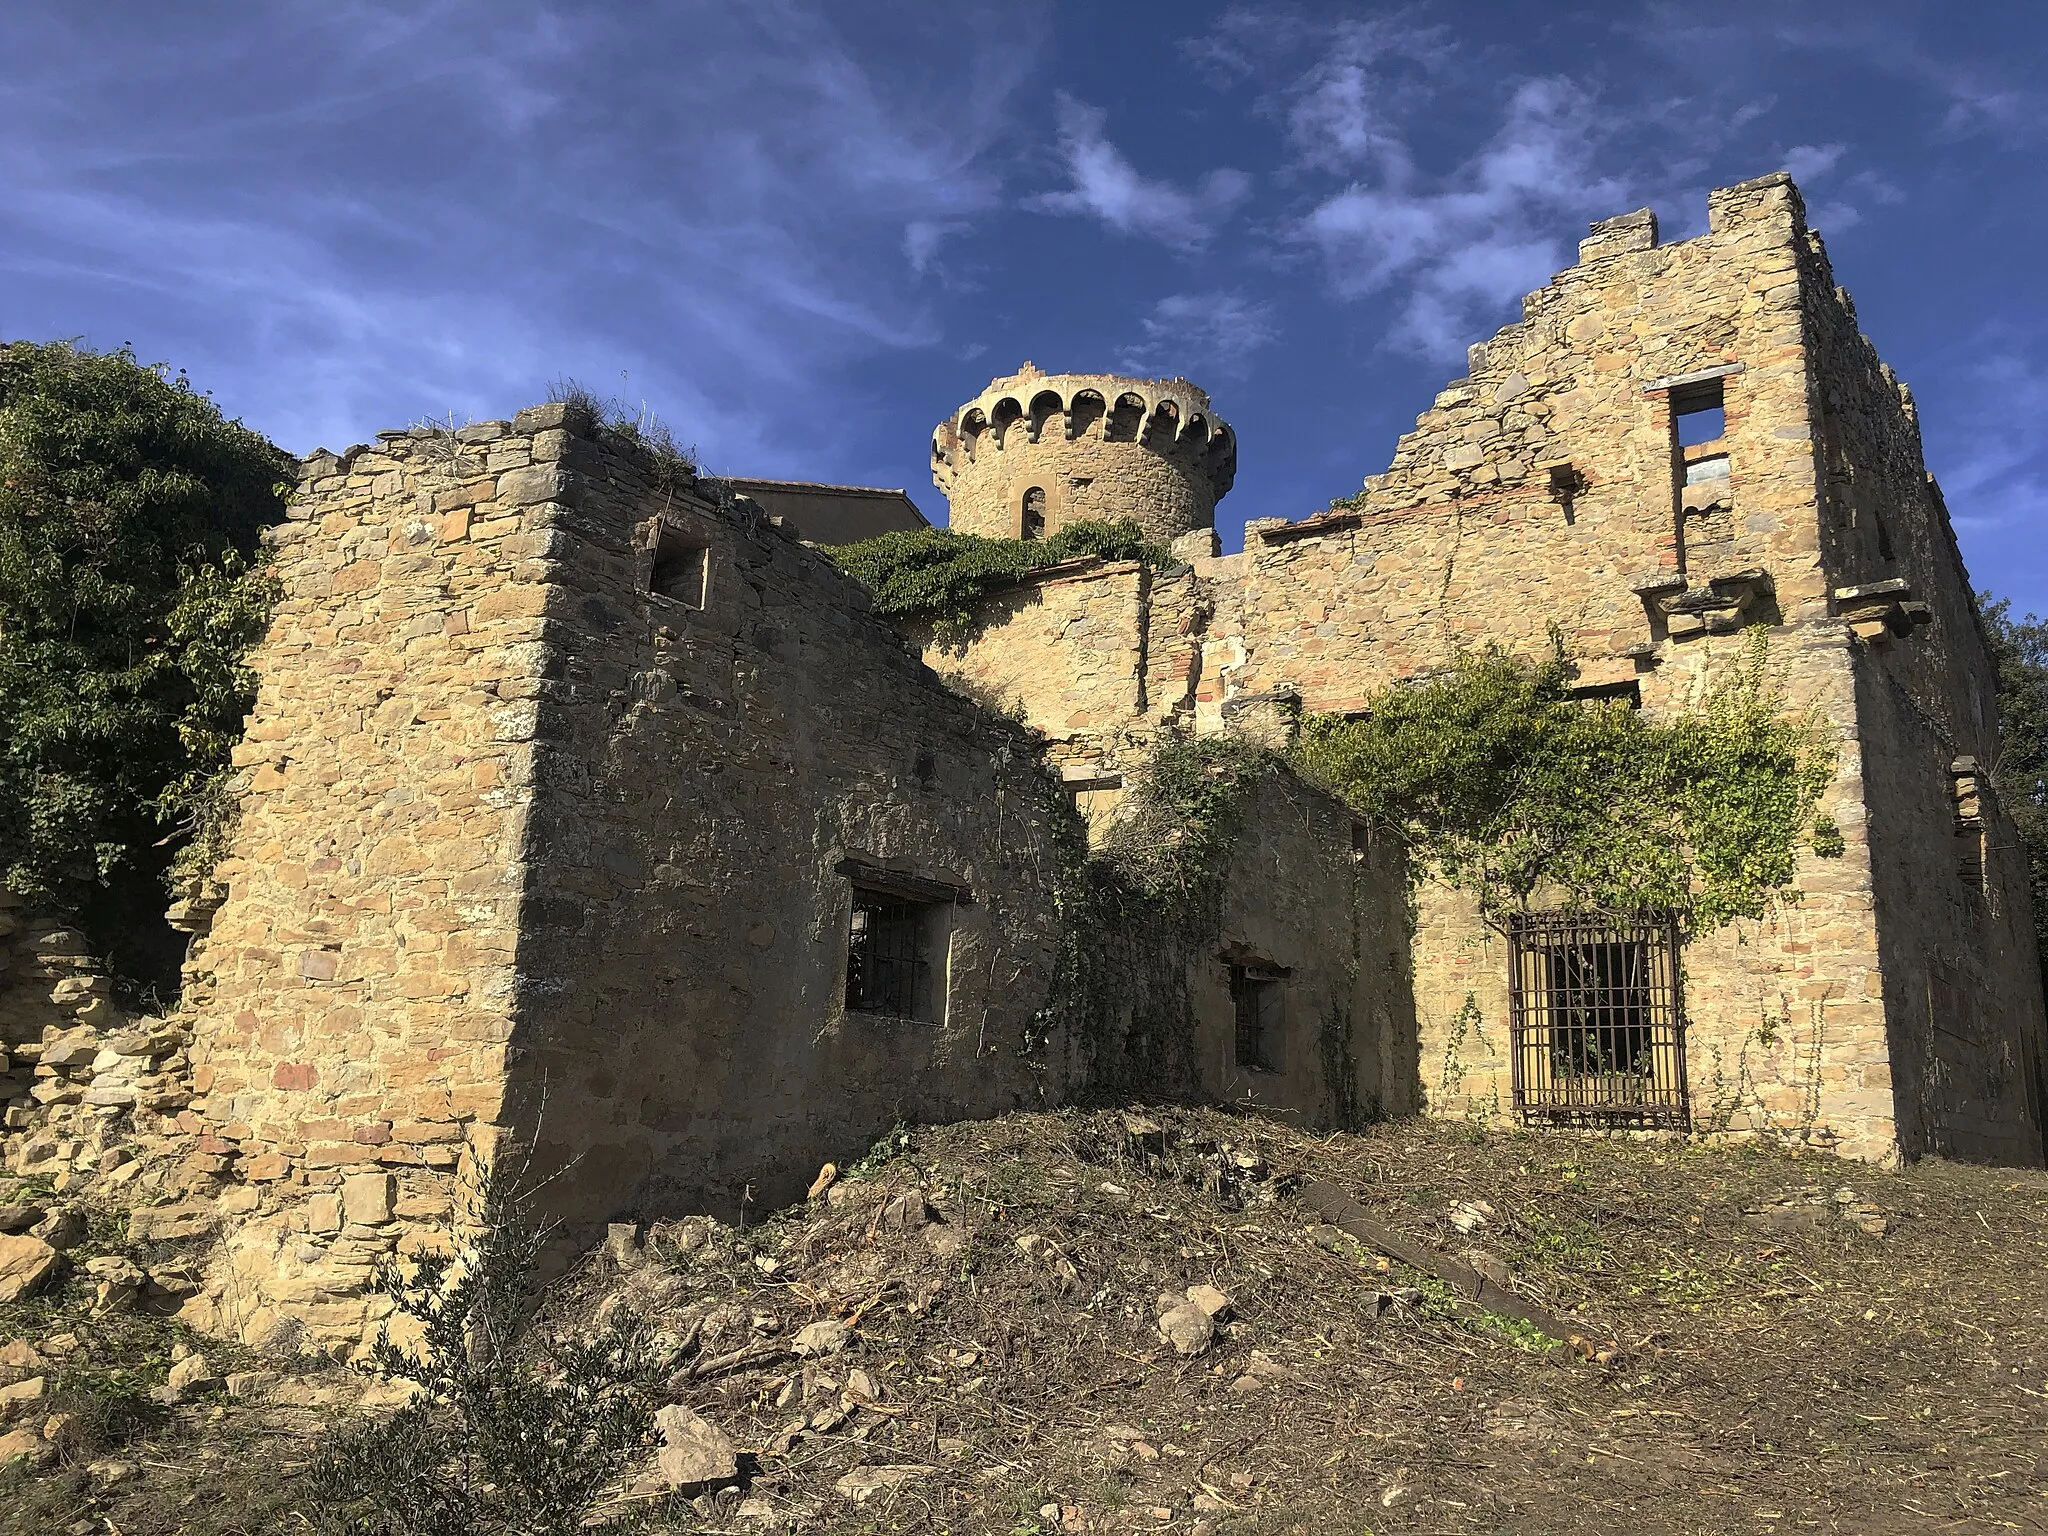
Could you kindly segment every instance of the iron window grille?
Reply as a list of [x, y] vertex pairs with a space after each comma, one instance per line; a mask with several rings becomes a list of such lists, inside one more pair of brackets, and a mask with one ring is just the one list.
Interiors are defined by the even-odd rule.
[[1232, 964], [1229, 969], [1235, 1024], [1235, 1062], [1240, 1067], [1264, 1071], [1277, 1070], [1276, 1047], [1279, 1039], [1282, 998], [1281, 975], [1273, 970]]
[[1510, 925], [1511, 1068], [1515, 1107], [1525, 1122], [1689, 1130], [1678, 922], [1674, 914], [1632, 922], [1535, 913], [1515, 918]]
[[916, 1019], [931, 1017], [931, 906], [894, 895], [854, 888], [848, 952], [845, 1005], [848, 1010]]

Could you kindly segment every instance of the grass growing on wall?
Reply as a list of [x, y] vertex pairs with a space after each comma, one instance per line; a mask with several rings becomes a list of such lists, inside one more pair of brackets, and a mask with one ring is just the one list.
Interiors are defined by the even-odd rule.
[[1139, 560], [1162, 566], [1171, 558], [1163, 548], [1147, 539], [1134, 521], [1121, 519], [1109, 522], [1085, 521], [1070, 522], [1046, 539], [996, 539], [939, 529], [904, 530], [823, 551], [832, 561], [874, 593], [876, 611], [890, 618], [933, 624], [942, 634], [967, 627], [974, 607], [988, 593], [1022, 579], [1033, 571], [1072, 559]]
[[1472, 889], [1490, 918], [1526, 909], [1540, 893], [1561, 894], [1567, 908], [1622, 913], [1675, 908], [1697, 930], [1763, 913], [1772, 895], [1791, 886], [1799, 846], [1817, 831], [1813, 809], [1832, 776], [1836, 752], [1821, 719], [1789, 713], [1769, 665], [1765, 634], [1756, 629], [1737, 658], [1713, 671], [1686, 711], [1654, 720], [1618, 701], [1587, 701], [1568, 696], [1569, 665], [1561, 651], [1534, 663], [1493, 648], [1461, 654], [1447, 670], [1418, 684], [1392, 686], [1373, 698], [1363, 719], [1320, 715], [1306, 721], [1293, 755], [1299, 768], [1408, 843], [1414, 872]]

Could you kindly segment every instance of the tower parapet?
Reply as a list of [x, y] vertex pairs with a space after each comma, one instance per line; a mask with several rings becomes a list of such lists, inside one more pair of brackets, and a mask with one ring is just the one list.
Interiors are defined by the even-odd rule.
[[1016, 374], [999, 379], [935, 429], [932, 446], [933, 480], [949, 500], [953, 530], [995, 537], [1045, 537], [1071, 521], [1128, 518], [1164, 541], [1212, 525], [1215, 505], [1233, 484], [1236, 465], [1235, 433], [1216, 413], [1205, 392], [1184, 379], [1150, 380], [1111, 374], [1045, 374], [1027, 361]]

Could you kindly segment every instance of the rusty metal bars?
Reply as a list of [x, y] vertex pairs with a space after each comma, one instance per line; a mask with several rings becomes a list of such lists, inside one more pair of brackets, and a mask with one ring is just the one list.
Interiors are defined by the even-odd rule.
[[1525, 914], [1510, 925], [1511, 1074], [1515, 1109], [1527, 1123], [1689, 1130], [1678, 920], [1673, 916], [1627, 921], [1560, 914]]

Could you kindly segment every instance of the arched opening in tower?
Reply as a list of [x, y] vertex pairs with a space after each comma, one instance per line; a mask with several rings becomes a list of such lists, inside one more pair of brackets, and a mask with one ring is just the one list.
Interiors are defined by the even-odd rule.
[[1034, 486], [1025, 491], [1022, 506], [1022, 525], [1021, 536], [1025, 539], [1043, 538], [1045, 530], [1046, 494], [1043, 488]]

